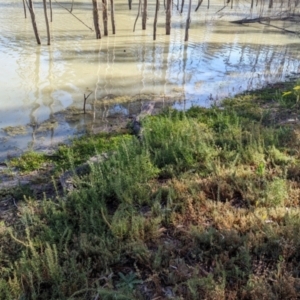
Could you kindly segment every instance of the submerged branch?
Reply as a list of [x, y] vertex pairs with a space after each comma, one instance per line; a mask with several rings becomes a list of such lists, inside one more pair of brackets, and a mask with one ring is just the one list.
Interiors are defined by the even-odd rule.
[[245, 18], [240, 20], [230, 21], [230, 23], [239, 24], [243, 24], [254, 23], [264, 21], [270, 22], [273, 21], [285, 21], [298, 22], [300, 21], [300, 17], [296, 15], [284, 16], [280, 15], [282, 16], [270, 17], [261, 17], [250, 19]]
[[241, 24], [258, 23], [267, 26], [269, 26], [283, 31], [288, 33], [297, 34], [300, 32], [296, 31], [290, 30], [283, 28], [285, 27], [281, 27], [270, 24], [271, 21], [293, 21], [297, 20], [292, 16], [292, 17], [287, 16], [289, 17], [262, 17], [250, 19], [245, 19], [233, 21], [229, 22], [232, 23], [237, 24]]
[[298, 31], [294, 31], [286, 29], [282, 27], [280, 27], [267, 23], [259, 22], [260, 24], [272, 27], [277, 29], [282, 30], [285, 32], [290, 33], [296, 34], [300, 33]]
[[[244, 19], [232, 21], [230, 21], [230, 23], [239, 24], [258, 23], [256, 22], [266, 21], [270, 22], [271, 18], [267, 17], [260, 17], [258, 18], [248, 19]], [[275, 19], [271, 19], [274, 20], [278, 20], [281, 18], [277, 18]]]

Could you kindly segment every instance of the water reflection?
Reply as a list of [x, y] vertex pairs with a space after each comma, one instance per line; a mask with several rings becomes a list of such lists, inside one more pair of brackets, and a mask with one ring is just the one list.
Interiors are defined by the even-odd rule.
[[[149, 17], [146, 31], [142, 31], [139, 21], [133, 34], [132, 30], [136, 15], [137, 3], [130, 12], [126, 3], [116, 2], [117, 34], [95, 40], [94, 33], [90, 31], [65, 11], [54, 4], [54, 21], [51, 25], [52, 39], [52, 46], [36, 46], [30, 21], [23, 19], [22, 2], [5, 0], [0, 5], [0, 52], [1, 74], [0, 89], [2, 97], [0, 104], [0, 127], [19, 125], [25, 126], [28, 134], [11, 137], [4, 132], [0, 132], [0, 159], [18, 149], [49, 147], [69, 136], [88, 130], [108, 130], [114, 117], [117, 123], [124, 115], [137, 114], [144, 101], [156, 100], [157, 106], [170, 105], [183, 109], [195, 105], [210, 106], [211, 102], [242, 91], [262, 86], [267, 83], [282, 80], [289, 74], [300, 72], [299, 54], [297, 50], [298, 38], [258, 24], [243, 26], [228, 23], [228, 19], [240, 19], [251, 13], [253, 17], [268, 9], [263, 1], [250, 13], [248, 1], [239, 1], [235, 10], [223, 9], [219, 15], [214, 13], [224, 6], [224, 0], [214, 1], [209, 11], [203, 4], [198, 13], [193, 13], [189, 43], [182, 43], [183, 39], [186, 9], [182, 15], [173, 8], [171, 36], [165, 36], [164, 19], [164, 10], [161, 9], [158, 21], [157, 42], [152, 42], [152, 28], [154, 5], [150, 5]], [[91, 4], [75, 2], [74, 13], [87, 24], [92, 25]], [[46, 39], [42, 8], [39, 3], [36, 10], [41, 37], [44, 44]], [[92, 93], [87, 102], [88, 114], [82, 115], [84, 94]], [[281, 12], [280, 3], [275, 3]], [[71, 107], [65, 113], [61, 111]]]

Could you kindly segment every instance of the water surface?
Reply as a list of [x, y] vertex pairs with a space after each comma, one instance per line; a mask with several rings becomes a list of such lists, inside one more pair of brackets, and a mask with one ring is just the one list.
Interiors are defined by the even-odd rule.
[[[38, 26], [42, 42], [41, 46], [36, 45], [30, 20], [24, 18], [22, 3], [16, 0], [2, 0], [0, 4], [0, 62], [1, 66], [0, 81], [0, 160], [18, 154], [27, 149], [41, 149], [50, 147], [74, 135], [84, 132], [88, 128], [94, 130], [108, 129], [113, 116], [116, 123], [123, 116], [138, 113], [143, 103], [149, 101], [157, 101], [157, 106], [172, 105], [181, 109], [194, 105], [209, 106], [212, 102], [246, 90], [261, 87], [265, 84], [283, 80], [288, 76], [300, 72], [298, 37], [261, 24], [236, 25], [228, 21], [251, 16], [274, 14], [283, 10], [279, 4], [271, 11], [267, 10], [267, 0], [250, 11], [248, 1], [239, 0], [233, 10], [228, 7], [217, 13], [224, 6], [224, 1], [214, 0], [208, 11], [205, 1], [197, 13], [192, 12], [192, 20], [188, 43], [183, 43], [187, 6], [181, 16], [174, 3], [173, 10], [171, 35], [166, 37], [164, 25], [165, 17], [163, 6], [160, 10], [156, 42], [152, 38], [152, 31], [155, 1], [149, 3], [147, 30], [141, 31], [141, 18], [137, 23], [135, 33], [133, 27], [137, 11], [137, 3], [134, 2], [132, 10], [128, 10], [127, 1], [116, 0], [116, 35], [112, 35], [109, 23], [109, 36], [96, 41], [95, 34], [65, 10], [53, 3], [54, 20], [51, 24], [51, 46], [47, 46], [43, 11], [40, 2], [35, 3]], [[91, 28], [93, 23], [90, 1], [79, 2], [75, 1], [73, 13]], [[84, 95], [91, 93], [86, 106], [88, 112], [85, 116], [82, 113]], [[291, 31], [296, 26], [291, 24], [271, 23], [279, 26], [286, 25]], [[71, 2], [63, 1], [62, 4], [69, 8]], [[13, 126], [15, 130], [10, 130], [9, 126]]]

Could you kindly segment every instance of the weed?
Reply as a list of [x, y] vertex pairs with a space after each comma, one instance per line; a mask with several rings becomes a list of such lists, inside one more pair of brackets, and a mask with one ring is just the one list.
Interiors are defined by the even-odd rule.
[[283, 93], [282, 96], [284, 100], [285, 101], [281, 101], [282, 104], [283, 102], [285, 106], [293, 108], [297, 106], [298, 106], [299, 101], [300, 97], [300, 86], [298, 81], [297, 84], [290, 90]]
[[26, 152], [28, 153], [24, 153], [21, 157], [11, 159], [9, 162], [10, 167], [17, 167], [21, 171], [26, 173], [34, 170], [38, 170], [48, 161], [46, 156], [43, 154], [35, 152]]
[[119, 282], [117, 283], [117, 287], [127, 290], [132, 290], [134, 289], [136, 285], [143, 283], [143, 281], [137, 278], [136, 274], [132, 272], [126, 275], [122, 274], [124, 273], [119, 272], [118, 274], [120, 278]]

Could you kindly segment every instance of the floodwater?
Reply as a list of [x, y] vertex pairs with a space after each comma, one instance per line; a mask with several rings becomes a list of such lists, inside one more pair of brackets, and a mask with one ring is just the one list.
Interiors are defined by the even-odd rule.
[[[51, 35], [51, 45], [47, 46], [45, 24], [41, 1], [35, 3], [35, 9], [42, 46], [37, 46], [29, 16], [25, 19], [21, 0], [1, 0], [0, 6], [0, 160], [19, 154], [28, 149], [40, 150], [51, 147], [69, 137], [91, 130], [95, 131], [106, 130], [126, 116], [139, 113], [140, 108], [146, 101], [156, 101], [158, 109], [169, 104], [182, 110], [194, 105], [206, 106], [227, 96], [285, 79], [300, 72], [299, 37], [262, 24], [236, 25], [228, 21], [249, 17], [277, 14], [287, 9], [275, 3], [275, 8], [271, 11], [267, 9], [268, 1], [259, 1], [259, 5], [251, 11], [247, 0], [237, 0], [232, 10], [229, 6], [223, 9], [225, 0], [211, 0], [209, 10], [205, 0], [198, 12], [194, 12], [195, 4], [192, 9], [192, 19], [188, 42], [184, 43], [184, 30], [187, 12], [187, 5], [181, 15], [177, 10], [175, 1], [173, 6], [171, 36], [165, 36], [165, 11], [161, 4], [159, 15], [156, 42], [152, 38], [155, 1], [148, 1], [149, 8], [147, 30], [141, 30], [141, 18], [137, 21], [135, 33], [133, 28], [137, 13], [138, 2], [134, 0], [132, 10], [128, 9], [127, 1], [115, 0], [116, 35], [112, 34], [109, 22], [109, 35], [99, 40], [95, 40], [95, 33], [87, 27], [93, 27], [91, 1], [74, 2], [73, 13], [80, 21], [53, 0], [53, 21], [50, 25]], [[288, 30], [296, 30], [296, 25], [271, 22], [277, 26], [288, 26]], [[90, 94], [86, 104], [86, 114], [82, 114], [84, 97]], [[70, 8], [71, 1], [60, 2], [65, 8]], [[100, 12], [100, 22], [103, 36], [102, 16]]]

